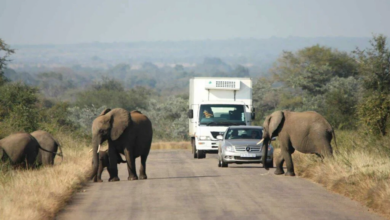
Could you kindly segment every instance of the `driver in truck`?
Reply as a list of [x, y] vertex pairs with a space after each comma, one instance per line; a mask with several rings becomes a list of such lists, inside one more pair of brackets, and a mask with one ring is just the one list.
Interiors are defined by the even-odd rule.
[[210, 107], [204, 107], [203, 112], [205, 118], [209, 118], [214, 117], [213, 114], [213, 113]]

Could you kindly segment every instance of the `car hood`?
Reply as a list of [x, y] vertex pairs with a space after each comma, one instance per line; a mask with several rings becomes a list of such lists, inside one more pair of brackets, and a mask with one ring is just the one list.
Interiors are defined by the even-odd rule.
[[[234, 145], [232, 146], [237, 145], [237, 146], [244, 145], [255, 145], [261, 140], [253, 139], [234, 139], [230, 140], [225, 140], [225, 144], [228, 145]], [[264, 144], [262, 143], [260, 144], [258, 145], [261, 146]]]

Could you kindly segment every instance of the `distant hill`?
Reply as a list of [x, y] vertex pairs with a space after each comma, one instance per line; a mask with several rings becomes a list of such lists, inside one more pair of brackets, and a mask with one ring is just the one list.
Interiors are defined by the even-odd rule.
[[369, 38], [331, 37], [306, 38], [300, 37], [295, 37], [281, 38], [273, 37], [268, 39], [243, 39], [221, 40], [183, 41], [173, 42], [169, 41], [147, 42], [141, 42], [89, 43], [65, 45], [11, 45], [11, 47], [16, 49], [16, 53], [12, 56], [12, 68], [18, 68], [26, 65], [55, 67], [80, 65], [86, 67], [90, 67], [103, 68], [107, 69], [119, 63], [129, 63], [133, 68], [145, 62], [150, 62], [160, 66], [177, 64], [177, 63], [190, 66], [205, 62], [205, 58], [216, 57], [233, 66], [238, 64], [250, 66], [253, 65], [268, 66], [280, 55], [283, 50], [293, 51], [317, 44], [332, 47], [342, 51], [353, 51], [356, 47], [365, 48], [369, 45]]

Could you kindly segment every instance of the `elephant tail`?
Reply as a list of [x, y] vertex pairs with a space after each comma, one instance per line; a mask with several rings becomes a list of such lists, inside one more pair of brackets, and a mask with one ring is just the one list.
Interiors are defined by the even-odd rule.
[[41, 150], [43, 151], [57, 155], [61, 157], [63, 157], [62, 150], [60, 147], [60, 145], [57, 146], [59, 147], [61, 152], [58, 153], [53, 151], [48, 150], [43, 148], [39, 145], [38, 145]]
[[337, 147], [336, 136], [334, 130], [335, 129], [332, 129], [332, 133], [334, 140], [334, 142], [337, 149]]

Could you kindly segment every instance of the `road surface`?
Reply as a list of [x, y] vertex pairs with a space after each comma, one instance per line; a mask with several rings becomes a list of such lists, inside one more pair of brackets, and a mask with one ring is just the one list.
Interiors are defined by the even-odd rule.
[[[75, 195], [69, 205], [57, 215], [56, 219], [63, 220], [97, 220], [101, 219], [110, 220], [133, 219], [178, 219], [182, 220], [203, 219], [247, 219], [278, 220], [297, 219], [301, 220], [310, 219], [356, 219], [383, 219], [358, 203], [340, 195], [328, 191], [319, 185], [298, 177], [275, 176], [271, 168], [270, 173], [256, 164], [240, 165], [231, 165], [227, 168], [218, 168], [217, 156], [208, 154], [206, 159], [193, 159], [190, 151], [184, 150], [152, 150], [147, 161], [147, 180], [128, 181], [126, 164], [119, 165], [119, 172], [120, 182], [108, 182], [108, 173], [104, 170], [103, 183], [89, 183], [85, 188]], [[139, 158], [137, 164], [139, 169]]]

